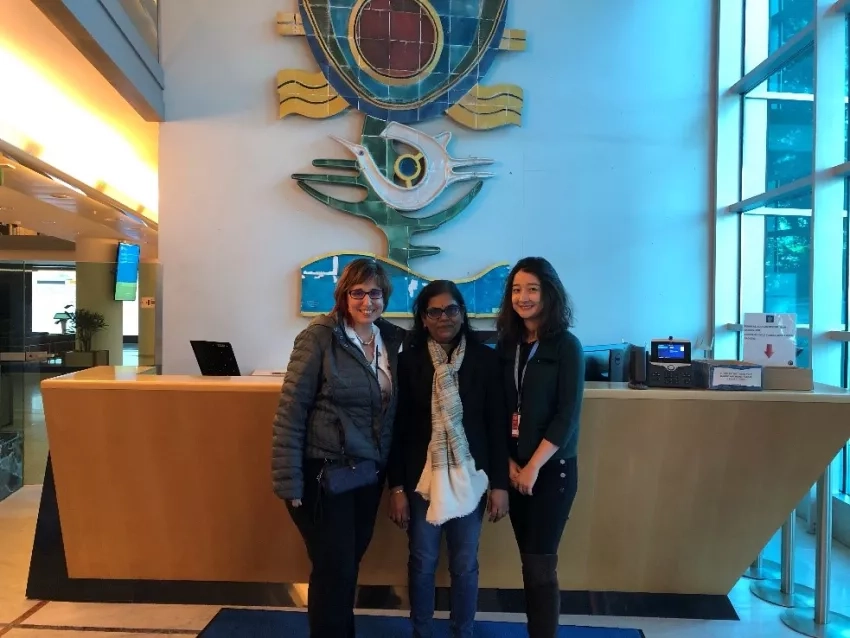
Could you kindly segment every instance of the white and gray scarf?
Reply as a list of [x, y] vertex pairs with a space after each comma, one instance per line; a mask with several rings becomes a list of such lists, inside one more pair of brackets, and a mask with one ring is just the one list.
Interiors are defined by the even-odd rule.
[[428, 339], [428, 348], [435, 372], [432, 386], [431, 413], [432, 431], [426, 463], [415, 490], [430, 504], [425, 518], [431, 524], [440, 525], [452, 519], [466, 516], [475, 510], [488, 486], [489, 479], [484, 471], [476, 469], [463, 426], [463, 408], [459, 393], [458, 373], [465, 355], [466, 341], [463, 335], [451, 359], [443, 348], [432, 339]]

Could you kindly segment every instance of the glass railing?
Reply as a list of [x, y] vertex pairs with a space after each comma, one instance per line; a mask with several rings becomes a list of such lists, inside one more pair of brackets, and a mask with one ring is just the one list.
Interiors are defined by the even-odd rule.
[[29, 365], [24, 354], [24, 327], [26, 320], [24, 267], [22, 263], [0, 263], [0, 501], [21, 488], [24, 480], [25, 442], [26, 416], [25, 379]]
[[44, 314], [45, 310], [33, 306], [33, 266], [23, 261], [0, 261], [0, 500], [27, 484], [42, 484], [47, 459], [48, 445], [40, 384], [42, 380], [57, 376], [68, 371], [63, 365], [63, 355], [74, 348], [74, 335], [64, 334], [59, 322], [55, 322], [52, 316], [33, 323], [33, 314]]

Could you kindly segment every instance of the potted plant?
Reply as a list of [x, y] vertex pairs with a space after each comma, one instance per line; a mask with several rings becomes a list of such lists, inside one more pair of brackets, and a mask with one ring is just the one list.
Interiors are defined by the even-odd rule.
[[94, 337], [104, 329], [108, 327], [104, 316], [100, 313], [81, 308], [73, 312], [68, 311], [69, 332], [73, 332], [76, 336], [76, 346], [74, 351], [65, 354], [65, 365], [69, 367], [92, 367], [102, 365], [109, 365], [109, 350], [92, 350], [92, 342]]

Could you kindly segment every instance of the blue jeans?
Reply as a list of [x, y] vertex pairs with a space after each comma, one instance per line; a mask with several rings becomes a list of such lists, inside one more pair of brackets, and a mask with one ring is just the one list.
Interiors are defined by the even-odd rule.
[[451, 520], [441, 526], [436, 526], [426, 521], [428, 502], [415, 492], [408, 494], [410, 510], [410, 520], [408, 529], [409, 543], [409, 561], [408, 568], [411, 617], [414, 638], [430, 638], [432, 634], [432, 623], [435, 607], [435, 574], [438, 566], [442, 533], [446, 534], [451, 582], [451, 622], [453, 638], [471, 638], [473, 634], [474, 617], [477, 609], [479, 572], [478, 551], [486, 497], [481, 502], [474, 512], [462, 518]]

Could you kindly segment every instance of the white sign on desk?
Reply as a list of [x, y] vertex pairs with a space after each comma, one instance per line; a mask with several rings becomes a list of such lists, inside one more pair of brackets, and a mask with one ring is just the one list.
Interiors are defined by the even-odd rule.
[[727, 367], [714, 367], [711, 371], [711, 376], [710, 387], [716, 387], [731, 386], [735, 387], [752, 388], [762, 389], [762, 368], [750, 368], [742, 369]]
[[744, 341], [743, 356], [744, 361], [765, 366], [775, 366], [792, 367], [796, 365], [796, 313], [745, 313], [744, 317], [743, 332]]

